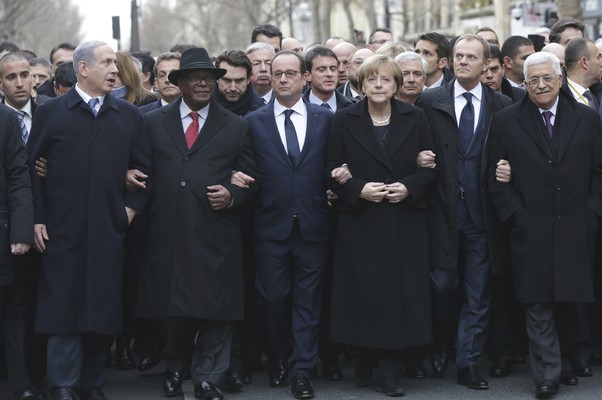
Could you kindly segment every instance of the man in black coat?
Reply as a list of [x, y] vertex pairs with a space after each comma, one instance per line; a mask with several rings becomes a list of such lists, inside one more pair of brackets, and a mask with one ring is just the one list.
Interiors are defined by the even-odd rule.
[[579, 104], [566, 94], [561, 92], [562, 75], [558, 58], [550, 53], [540, 52], [529, 56], [525, 62], [525, 73], [528, 85], [528, 96], [520, 103], [514, 104], [496, 115], [492, 123], [490, 165], [494, 165], [500, 157], [507, 159], [512, 167], [512, 179], [510, 183], [498, 183], [491, 171], [489, 182], [491, 197], [500, 219], [509, 226], [512, 252], [512, 267], [517, 300], [526, 305], [526, 318], [532, 373], [538, 398], [549, 397], [557, 393], [562, 367], [557, 319], [564, 310], [563, 320], [569, 326], [576, 323], [575, 312], [566, 312], [575, 303], [593, 302], [592, 267], [597, 218], [602, 217], [602, 129], [598, 113], [590, 108]]
[[[232, 170], [241, 171], [256, 179], [253, 154], [245, 121], [222, 107], [213, 98], [217, 79], [224, 75], [226, 70], [214, 67], [205, 48], [192, 48], [182, 54], [180, 68], [169, 73], [169, 80], [180, 88], [183, 98], [144, 116], [154, 157], [154, 182], [157, 189], [153, 193], [149, 210], [149, 264], [141, 283], [141, 302], [138, 306], [139, 317], [164, 320], [165, 358], [164, 392], [166, 396], [182, 395], [182, 371], [189, 365], [196, 396], [204, 400], [215, 400], [223, 397], [220, 387], [229, 364], [233, 321], [243, 320], [243, 265], [239, 210], [252, 198], [253, 190], [230, 184]], [[190, 364], [190, 348], [196, 336], [196, 343]]]
[[74, 53], [74, 64], [77, 68], [78, 82], [68, 93], [39, 106], [34, 116], [29, 144], [30, 168], [39, 157], [47, 158], [49, 167], [44, 181], [32, 172], [35, 218], [34, 234], [36, 247], [42, 252], [42, 267], [38, 288], [36, 316], [36, 331], [48, 334], [48, 357], [47, 380], [56, 400], [78, 400], [78, 391], [84, 398], [105, 399], [103, 391], [107, 336], [116, 334], [121, 329], [121, 286], [125, 232], [136, 212], [143, 209], [148, 199], [148, 191], [125, 192], [124, 178], [127, 168], [136, 168], [150, 175], [151, 155], [141, 114], [134, 106], [110, 96], [117, 74], [115, 52], [103, 42], [91, 41], [80, 44]]
[[457, 350], [458, 382], [472, 389], [488, 389], [488, 383], [478, 372], [477, 361], [484, 348], [489, 319], [490, 294], [489, 287], [489, 277], [496, 268], [491, 262], [503, 263], [504, 252], [499, 249], [499, 239], [495, 237], [495, 216], [490, 208], [488, 198], [482, 194], [486, 169], [487, 138], [493, 114], [511, 103], [508, 98], [491, 90], [480, 82], [481, 73], [486, 69], [489, 56], [489, 44], [477, 35], [463, 35], [457, 41], [453, 51], [455, 80], [440, 88], [424, 91], [416, 104], [425, 111], [432, 133], [440, 176], [430, 200], [431, 210], [428, 215], [430, 236], [433, 292], [434, 346], [431, 362], [435, 374], [441, 375], [447, 367], [455, 316], [458, 312], [456, 291], [460, 287], [460, 275], [464, 276], [463, 286], [465, 297], [460, 313], [457, 334]]

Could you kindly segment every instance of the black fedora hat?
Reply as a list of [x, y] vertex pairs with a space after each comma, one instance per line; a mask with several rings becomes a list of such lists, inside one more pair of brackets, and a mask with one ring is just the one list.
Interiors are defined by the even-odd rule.
[[216, 79], [218, 79], [225, 75], [227, 71], [221, 68], [216, 68], [212, 62], [205, 48], [196, 47], [187, 50], [182, 54], [180, 62], [180, 68], [171, 72], [168, 76], [169, 81], [174, 85], [178, 85], [178, 80], [181, 75], [187, 71], [204, 70], [213, 72]]

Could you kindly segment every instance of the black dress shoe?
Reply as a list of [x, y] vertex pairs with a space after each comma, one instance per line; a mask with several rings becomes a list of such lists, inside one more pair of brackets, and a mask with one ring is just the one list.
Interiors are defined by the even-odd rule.
[[26, 387], [28, 388], [23, 388], [16, 391], [14, 393], [15, 400], [39, 400], [41, 399], [36, 392], [34, 388], [30, 387]]
[[183, 394], [182, 388], [183, 380], [181, 372], [177, 371], [173, 371], [165, 370], [164, 374], [163, 387], [165, 396], [170, 397], [179, 396]]
[[225, 391], [230, 392], [237, 392], [241, 391], [244, 386], [244, 383], [242, 379], [242, 374], [240, 370], [236, 369], [228, 369], [226, 372], [223, 387]]
[[592, 377], [593, 373], [592, 369], [590, 365], [586, 363], [579, 363], [581, 364], [574, 365], [572, 366], [572, 370], [573, 374], [579, 377]]
[[536, 388], [535, 395], [537, 399], [549, 398], [558, 393], [559, 389], [557, 383], [551, 380], [545, 380], [537, 385]]
[[488, 383], [480, 374], [477, 365], [472, 365], [467, 367], [459, 369], [457, 379], [458, 384], [466, 386], [470, 389], [485, 390], [489, 388]]
[[137, 368], [140, 371], [146, 371], [151, 369], [158, 365], [161, 360], [161, 356], [160, 352], [155, 352], [151, 353], [147, 353], [143, 354], [138, 363]]
[[85, 389], [80, 392], [80, 396], [81, 400], [108, 400], [108, 398], [100, 388], [96, 387], [95, 388]]
[[122, 370], [128, 370], [136, 368], [136, 364], [132, 356], [131, 351], [130, 342], [130, 338], [122, 335], [117, 335], [116, 339], [115, 346], [116, 368]]
[[241, 377], [242, 381], [245, 385], [249, 385], [252, 384], [252, 375], [249, 373], [247, 371], [244, 367], [241, 371]]
[[564, 385], [573, 386], [578, 385], [578, 377], [571, 372], [562, 372], [561, 374], [560, 383]]
[[447, 350], [442, 350], [436, 351], [431, 354], [431, 365], [433, 373], [436, 377], [441, 377], [445, 372], [447, 368], [448, 362], [448, 355]]
[[270, 380], [270, 387], [280, 387], [285, 385], [288, 378], [288, 362], [285, 360], [278, 360], [271, 363], [269, 374]]
[[203, 400], [222, 400], [224, 397], [222, 392], [220, 388], [216, 385], [208, 381], [202, 381], [194, 387], [195, 398]]
[[509, 361], [505, 360], [499, 360], [494, 362], [493, 362], [489, 370], [489, 376], [495, 378], [500, 378], [508, 376], [512, 370], [512, 365]]
[[343, 372], [337, 363], [323, 363], [322, 365], [323, 377], [328, 380], [331, 381], [339, 381], [343, 379]]
[[53, 400], [80, 400], [79, 396], [77, 394], [72, 388], [66, 387], [62, 387], [54, 390], [53, 395]]
[[191, 372], [189, 367], [185, 367], [181, 372], [181, 376], [183, 381], [191, 380]]
[[393, 397], [400, 397], [405, 394], [405, 390], [399, 381], [399, 379], [394, 377], [379, 377], [376, 381], [376, 389], [378, 392], [382, 392], [386, 394], [386, 396]]
[[355, 368], [355, 378], [356, 384], [360, 387], [370, 386], [372, 383], [373, 369], [365, 366], [359, 366]]
[[314, 398], [314, 390], [309, 380], [305, 375], [301, 374], [297, 374], [292, 380], [291, 386], [291, 391], [293, 395], [296, 399], [310, 399]]
[[426, 378], [427, 374], [426, 368], [420, 359], [410, 356], [404, 359], [404, 364], [406, 376], [407, 376], [413, 379], [421, 379]]

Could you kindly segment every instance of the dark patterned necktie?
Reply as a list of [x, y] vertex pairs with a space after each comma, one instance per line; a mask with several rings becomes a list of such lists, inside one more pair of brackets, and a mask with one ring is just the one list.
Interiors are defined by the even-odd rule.
[[466, 154], [471, 142], [474, 135], [474, 109], [473, 105], [471, 101], [473, 96], [470, 92], [466, 92], [462, 94], [466, 99], [467, 102], [461, 113], [458, 130], [459, 131], [461, 151]]
[[284, 125], [285, 129], [285, 135], [287, 143], [287, 150], [290, 160], [296, 167], [298, 159], [300, 155], [300, 148], [298, 139], [295, 127], [290, 118], [291, 115], [294, 111], [290, 109], [284, 111], [285, 117], [285, 121]]

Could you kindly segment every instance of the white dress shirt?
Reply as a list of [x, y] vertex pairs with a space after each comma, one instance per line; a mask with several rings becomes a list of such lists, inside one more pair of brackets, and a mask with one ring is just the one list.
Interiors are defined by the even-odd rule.
[[[299, 147], [302, 152], [306, 136], [307, 122], [307, 110], [302, 98], [297, 103], [290, 108], [294, 111], [290, 117], [295, 129], [299, 143]], [[288, 109], [279, 103], [277, 99], [274, 100], [274, 115], [279, 134], [286, 151], [287, 149], [287, 144], [284, 125], [285, 119], [284, 111]]]

